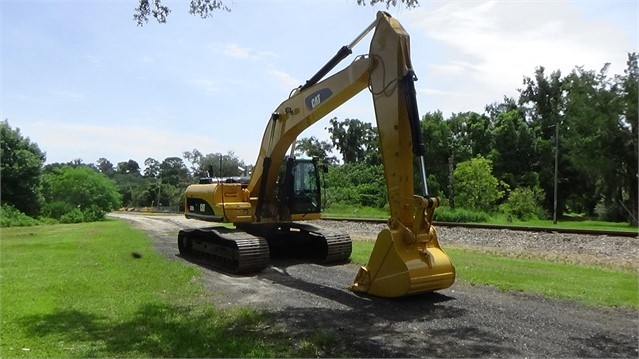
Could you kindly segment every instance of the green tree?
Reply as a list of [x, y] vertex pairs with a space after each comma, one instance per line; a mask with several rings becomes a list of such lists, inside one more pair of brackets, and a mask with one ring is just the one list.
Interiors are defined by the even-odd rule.
[[33, 142], [27, 137], [23, 137], [18, 128], [12, 129], [7, 120], [0, 122], [0, 150], [1, 196], [2, 202], [11, 205], [20, 211], [30, 216], [35, 216], [40, 213], [41, 203], [41, 175], [42, 167], [46, 159], [45, 153], [40, 150], [37, 144]]
[[162, 183], [158, 180], [147, 180], [144, 184], [145, 186], [136, 199], [140, 206], [148, 207], [165, 206], [179, 206], [182, 201], [182, 194], [185, 189]]
[[535, 136], [533, 131], [525, 120], [520, 110], [516, 109], [510, 109], [504, 112], [495, 112], [494, 124], [490, 132], [494, 144], [487, 157], [492, 161], [494, 174], [498, 178], [508, 184], [510, 188], [525, 187], [534, 187], [538, 185], [539, 180], [534, 166], [537, 162], [538, 154], [535, 145]]
[[534, 78], [524, 77], [524, 88], [520, 90], [519, 103], [525, 113], [526, 119], [535, 134], [535, 147], [539, 151], [534, 167], [539, 175], [540, 186], [545, 193], [544, 208], [549, 212], [553, 212], [554, 195], [553, 197], [555, 172], [554, 174], [555, 151], [558, 151], [558, 182], [557, 215], [561, 216], [564, 211], [566, 200], [575, 189], [568, 179], [577, 176], [571, 164], [564, 154], [566, 154], [565, 131], [562, 131], [565, 110], [563, 81], [560, 71], [554, 71], [547, 77], [544, 66], [540, 66], [535, 71]]
[[68, 222], [95, 221], [104, 219], [106, 213], [119, 207], [121, 203], [121, 197], [115, 183], [104, 175], [86, 166], [72, 167], [67, 165], [55, 168], [43, 174], [43, 178], [46, 183], [44, 194], [46, 202], [43, 211], [45, 216]]
[[295, 148], [295, 155], [300, 156], [317, 157], [323, 162], [329, 164], [335, 164], [336, 160], [334, 157], [328, 157], [333, 148], [331, 143], [327, 141], [319, 141], [316, 137], [312, 136], [307, 138], [303, 138], [297, 141]]
[[492, 162], [481, 155], [468, 161], [459, 163], [454, 171], [455, 188], [457, 204], [462, 208], [490, 212], [495, 209], [496, 202], [504, 196], [504, 191], [499, 189], [505, 185], [501, 183], [492, 175]]
[[122, 204], [127, 207], [144, 206], [149, 205], [141, 200], [145, 195], [144, 193], [148, 187], [148, 183], [152, 181], [157, 181], [154, 179], [147, 179], [138, 174], [128, 173], [114, 173], [113, 179], [117, 185], [118, 190], [122, 197]]
[[191, 150], [193, 151], [183, 151], [183, 158], [190, 163], [190, 170], [194, 177], [199, 178], [197, 177], [202, 177], [207, 173], [201, 173], [200, 168], [201, 164], [204, 157], [202, 153], [196, 149]]
[[98, 171], [103, 174], [110, 178], [114, 177], [113, 176], [116, 172], [114, 166], [110, 161], [105, 158], [99, 158], [96, 162]]
[[372, 166], [364, 163], [349, 163], [330, 167], [327, 175], [325, 189], [325, 194], [327, 205], [338, 203], [383, 208], [387, 202], [386, 188], [382, 165], [376, 165]]
[[178, 187], [187, 182], [190, 178], [189, 172], [186, 166], [181, 158], [177, 157], [166, 157], [161, 164], [160, 162], [159, 171], [159, 177], [162, 183], [172, 185]]
[[578, 67], [564, 78], [563, 87], [566, 91], [565, 102], [565, 120], [560, 128], [561, 134], [559, 138], [565, 145], [559, 148], [564, 154], [564, 158], [568, 159], [575, 172], [580, 176], [569, 183], [572, 190], [567, 202], [573, 211], [593, 215], [597, 204], [602, 196], [609, 192], [612, 184], [597, 184], [604, 178], [613, 179], [616, 167], [614, 144], [609, 142], [613, 134], [605, 123], [615, 120], [618, 111], [609, 112], [618, 105], [610, 106], [606, 109], [597, 104], [606, 103], [612, 99], [609, 92], [605, 94], [599, 82], [604, 78], [593, 71], [586, 71], [582, 67]]
[[621, 148], [624, 155], [622, 159], [622, 170], [624, 174], [624, 179], [623, 183], [627, 186], [627, 195], [626, 206], [629, 210], [630, 220], [635, 226], [638, 225], [639, 213], [639, 171], [639, 71], [639, 52], [628, 53], [627, 67], [623, 76], [616, 77], [617, 87], [621, 101], [621, 109], [620, 126], [617, 128], [622, 132], [621, 139], [622, 143]]
[[[143, 26], [144, 24], [148, 23], [149, 17], [153, 17], [160, 23], [165, 23], [171, 11], [167, 6], [163, 5], [162, 0], [138, 0], [138, 5], [135, 9], [133, 17], [139, 26]], [[204, 19], [210, 17], [216, 11], [222, 10], [230, 13], [231, 9], [223, 0], [190, 0], [189, 7], [189, 13], [193, 15], [199, 16]], [[385, 4], [387, 9], [392, 6], [397, 6], [397, 0], [357, 0], [357, 5], [364, 5], [368, 4], [373, 5], [380, 3]], [[419, 5], [418, 0], [399, 0], [408, 8], [413, 8]]]
[[338, 122], [337, 118], [329, 119], [330, 125], [327, 129], [334, 147], [339, 151], [345, 164], [365, 162], [371, 165], [377, 165], [381, 164], [378, 135], [376, 128], [372, 124], [355, 119], [346, 119]]
[[[131, 159], [127, 161], [119, 162], [110, 177], [114, 180], [122, 197], [123, 206], [132, 207], [143, 205], [140, 202], [140, 198], [146, 187], [146, 179], [140, 174], [140, 167], [137, 161]], [[107, 174], [111, 172], [109, 168], [110, 162], [106, 163], [101, 158], [98, 162], [98, 168], [101, 173]]]
[[458, 146], [461, 147], [462, 142], [467, 148], [462, 148], [456, 149], [456, 159], [461, 162], [478, 155], [487, 156], [493, 147], [493, 139], [491, 135], [491, 123], [489, 117], [473, 112], [467, 112], [463, 113], [453, 114], [449, 120], [451, 122], [453, 130], [453, 135], [457, 136]]
[[130, 160], [123, 162], [119, 162], [117, 165], [117, 173], [123, 174], [127, 174], [140, 175], [140, 167], [138, 163], [134, 160], [130, 159]]
[[160, 167], [160, 162], [154, 159], [149, 157], [149, 158], [145, 159], [144, 163], [145, 167], [143, 174], [144, 178], [155, 178], [159, 175]]
[[202, 155], [198, 150], [194, 149], [193, 151], [183, 153], [184, 158], [191, 163], [192, 171], [192, 177], [197, 179], [208, 175], [212, 177], [228, 177], [241, 176], [250, 173], [251, 166], [245, 164], [233, 151], [229, 151], [227, 154], [215, 153], [210, 153], [206, 155]]
[[[428, 184], [430, 194], [438, 196], [442, 194], [451, 199], [452, 188], [449, 186], [452, 182], [449, 175], [451, 174], [452, 168], [454, 141], [450, 127], [448, 122], [444, 119], [441, 111], [425, 113], [422, 118], [421, 124], [425, 147], [425, 158], [429, 182]], [[415, 183], [419, 183], [420, 179], [415, 179]], [[454, 199], [452, 204], [454, 207]]]

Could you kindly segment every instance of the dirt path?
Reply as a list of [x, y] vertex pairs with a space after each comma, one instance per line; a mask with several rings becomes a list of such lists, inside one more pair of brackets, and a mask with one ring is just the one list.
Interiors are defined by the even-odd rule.
[[[285, 327], [292, 337], [303, 337], [322, 332], [332, 333], [337, 342], [323, 356], [330, 357], [347, 353], [352, 356], [366, 357], [638, 357], [639, 323], [636, 310], [589, 308], [574, 302], [553, 300], [539, 296], [517, 293], [506, 293], [487, 287], [466, 285], [455, 283], [451, 288], [434, 293], [392, 300], [354, 294], [346, 289], [351, 284], [356, 271], [356, 265], [323, 266], [286, 260], [277, 260], [263, 272], [249, 276], [231, 276], [203, 267], [203, 282], [211, 294], [211, 300], [220, 305], [248, 305], [265, 310], [274, 327]], [[186, 220], [181, 216], [116, 213], [111, 215], [129, 221], [149, 234], [157, 250], [173, 260], [185, 260], [177, 256], [175, 238], [179, 228], [208, 225], [201, 222]]]

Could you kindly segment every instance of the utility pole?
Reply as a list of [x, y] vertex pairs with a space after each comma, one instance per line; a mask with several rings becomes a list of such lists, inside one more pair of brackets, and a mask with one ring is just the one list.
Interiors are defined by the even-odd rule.
[[453, 171], [454, 166], [453, 161], [454, 163], [454, 154], [451, 154], [449, 158], [449, 182], [448, 186], [449, 192], [449, 204], [450, 208], [454, 210], [455, 208], [454, 184], [454, 169]]
[[558, 157], [559, 149], [558, 145], [559, 137], [559, 123], [557, 122], [555, 126], [555, 139], [554, 144], [555, 142], [554, 175], [554, 186], [553, 217], [553, 224], [557, 224], [557, 198], [558, 176]]

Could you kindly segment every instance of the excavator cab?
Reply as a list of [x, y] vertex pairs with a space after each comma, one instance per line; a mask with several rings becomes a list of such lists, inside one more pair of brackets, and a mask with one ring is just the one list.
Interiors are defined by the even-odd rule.
[[279, 181], [278, 199], [277, 201], [280, 205], [279, 213], [299, 214], [320, 213], [321, 209], [321, 196], [319, 170], [317, 159], [307, 159], [288, 157], [280, 173]]

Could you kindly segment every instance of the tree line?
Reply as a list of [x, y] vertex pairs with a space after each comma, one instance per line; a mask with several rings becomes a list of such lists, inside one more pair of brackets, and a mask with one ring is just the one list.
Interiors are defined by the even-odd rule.
[[[426, 150], [429, 189], [431, 193], [447, 199], [449, 206], [492, 212], [500, 211], [520, 217], [544, 217], [561, 216], [567, 212], [577, 213], [612, 221], [627, 221], [636, 224], [638, 215], [638, 132], [639, 72], [636, 53], [629, 53], [624, 75], [609, 76], [607, 63], [598, 72], [577, 67], [565, 76], [559, 70], [548, 73], [544, 67], [537, 67], [532, 77], [525, 77], [518, 98], [504, 97], [503, 101], [486, 105], [484, 113], [468, 112], [453, 114], [446, 119], [440, 111], [430, 112], [423, 116], [421, 123]], [[384, 205], [383, 176], [375, 126], [352, 118], [341, 121], [332, 119], [328, 128], [331, 141], [320, 141], [313, 137], [300, 140], [299, 152], [330, 159], [330, 149], [336, 148], [343, 160], [342, 171], [336, 171], [333, 176], [337, 197], [355, 203], [376, 206]]]
[[[638, 197], [638, 98], [639, 72], [636, 53], [629, 53], [624, 75], [608, 75], [608, 64], [597, 72], [578, 67], [565, 76], [559, 71], [548, 72], [539, 66], [531, 77], [525, 77], [517, 99], [504, 97], [503, 101], [486, 105], [484, 113], [468, 112], [453, 114], [446, 119], [439, 110], [422, 116], [421, 126], [425, 143], [429, 194], [442, 197], [449, 208], [458, 208], [487, 213], [501, 213], [520, 218], [562, 216], [565, 212], [578, 213], [607, 220], [637, 223]], [[103, 219], [106, 212], [122, 207], [182, 206], [185, 187], [206, 175], [226, 177], [250, 174], [251, 166], [231, 152], [203, 154], [196, 149], [160, 161], [149, 156], [141, 166], [134, 159], [114, 164], [104, 157], [88, 164], [79, 159], [66, 163], [45, 164], [46, 154], [6, 121], [0, 123], [2, 145], [1, 152], [2, 198], [3, 218], [9, 211], [65, 222]], [[324, 208], [342, 204], [384, 208], [387, 202], [382, 160], [375, 126], [365, 120], [332, 118], [327, 129], [329, 140], [322, 141], [314, 137], [301, 138], [296, 145], [296, 154], [319, 158], [330, 166], [323, 180], [325, 189]], [[341, 161], [333, 155], [339, 153]]]

